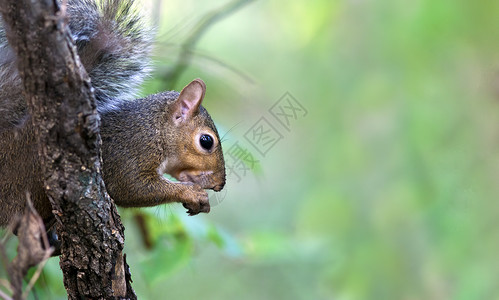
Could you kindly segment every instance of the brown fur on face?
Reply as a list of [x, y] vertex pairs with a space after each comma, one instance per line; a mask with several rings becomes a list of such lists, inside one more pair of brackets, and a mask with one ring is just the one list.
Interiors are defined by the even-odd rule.
[[[219, 163], [224, 160], [219, 136], [212, 124], [204, 124], [207, 120], [212, 121], [205, 117], [196, 116], [191, 124], [185, 126], [189, 128], [182, 128], [181, 131], [191, 132], [191, 135], [183, 138], [179, 138], [176, 144], [180, 153], [183, 153], [184, 155], [177, 157], [175, 165], [170, 166], [170, 168], [165, 168], [165, 172], [171, 175], [182, 182], [191, 182], [199, 184], [203, 189], [212, 189], [219, 192], [225, 185], [225, 167]], [[208, 135], [213, 137], [213, 147], [209, 152], [202, 148], [199, 141], [201, 135]], [[204, 108], [200, 108], [205, 112]]]
[[[175, 128], [175, 131], [181, 133], [175, 137], [176, 141], [173, 144], [178, 154], [175, 158], [170, 157], [166, 158], [164, 165], [164, 171], [182, 182], [190, 182], [198, 184], [205, 189], [212, 189], [219, 192], [225, 185], [225, 165], [220, 163], [224, 161], [219, 135], [213, 122], [206, 110], [201, 104], [205, 94], [206, 87], [202, 81], [197, 79], [184, 88], [177, 99], [172, 103], [168, 114], [170, 117], [169, 122], [170, 126]], [[213, 147], [210, 149], [204, 149], [199, 142], [202, 135], [207, 135], [211, 137], [213, 141]]]

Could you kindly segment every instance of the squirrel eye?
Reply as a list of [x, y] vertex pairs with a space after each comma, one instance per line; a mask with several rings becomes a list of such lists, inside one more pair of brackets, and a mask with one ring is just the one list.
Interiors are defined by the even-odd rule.
[[210, 135], [204, 134], [202, 136], [201, 134], [199, 141], [201, 146], [206, 150], [211, 150], [212, 147], [214, 142], [212, 137]]

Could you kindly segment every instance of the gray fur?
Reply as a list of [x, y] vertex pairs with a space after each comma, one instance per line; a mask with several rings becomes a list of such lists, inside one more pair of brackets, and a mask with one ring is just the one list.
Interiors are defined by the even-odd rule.
[[[115, 106], [121, 101], [134, 98], [139, 86], [150, 71], [150, 54], [152, 32], [144, 23], [135, 8], [133, 0], [102, 0], [97, 3], [93, 0], [69, 0], [67, 8], [69, 19], [69, 27], [81, 60], [91, 79], [95, 94], [98, 110], [102, 112]], [[27, 112], [25, 101], [22, 95], [22, 84], [15, 63], [15, 56], [7, 41], [4, 27], [0, 25], [0, 116], [0, 128], [5, 129], [21, 125], [26, 116]]]

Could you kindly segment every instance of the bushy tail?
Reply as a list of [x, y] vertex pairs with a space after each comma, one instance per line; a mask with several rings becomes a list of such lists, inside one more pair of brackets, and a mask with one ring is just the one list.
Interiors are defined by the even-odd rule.
[[[82, 63], [90, 77], [97, 101], [97, 106], [100, 111], [108, 109], [116, 103], [125, 99], [133, 98], [139, 86], [150, 70], [149, 57], [152, 41], [152, 31], [144, 24], [143, 20], [135, 9], [133, 0], [68, 0], [67, 12], [69, 17], [69, 27]], [[18, 76], [15, 64], [15, 55], [7, 43], [4, 29], [0, 27], [0, 114], [4, 119], [0, 121], [0, 128], [5, 128], [5, 122], [13, 125], [18, 124], [26, 113], [26, 107], [25, 100], [21, 97], [22, 91], [21, 82]]]
[[117, 99], [121, 100], [133, 97], [137, 89], [149, 71], [149, 53], [151, 49], [151, 43], [152, 33], [144, 23], [143, 20], [134, 8], [133, 0], [102, 0], [97, 3], [93, 0], [70, 0], [68, 4], [68, 13], [70, 17], [69, 26], [76, 44], [80, 58], [92, 81], [99, 108], [104, 109], [112, 104]]

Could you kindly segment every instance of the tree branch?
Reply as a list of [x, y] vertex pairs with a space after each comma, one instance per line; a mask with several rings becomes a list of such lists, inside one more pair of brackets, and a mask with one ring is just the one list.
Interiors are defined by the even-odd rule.
[[180, 54], [174, 65], [163, 74], [161, 76], [166, 86], [174, 87], [181, 75], [189, 65], [191, 59], [194, 52], [193, 50], [196, 44], [210, 27], [225, 17], [230, 15], [247, 4], [255, 0], [235, 0], [218, 9], [206, 14], [199, 21], [187, 39], [181, 46]]

